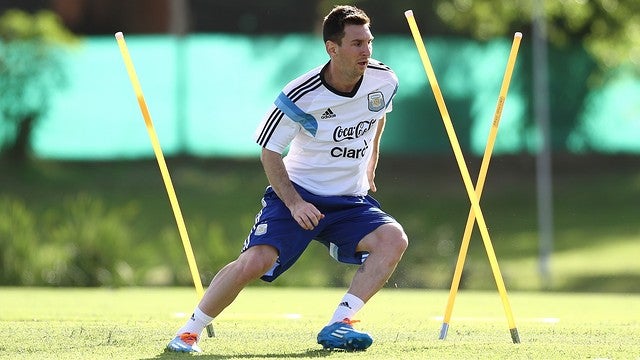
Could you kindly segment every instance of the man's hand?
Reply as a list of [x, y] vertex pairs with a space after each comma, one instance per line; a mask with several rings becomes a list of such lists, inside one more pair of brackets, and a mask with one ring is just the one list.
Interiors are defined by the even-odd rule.
[[303, 229], [308, 230], [312, 230], [318, 225], [320, 220], [324, 218], [324, 214], [321, 213], [314, 205], [303, 200], [302, 200], [295, 203], [289, 207], [293, 218]]
[[261, 156], [261, 160], [267, 176], [271, 185], [278, 196], [289, 209], [293, 218], [303, 229], [310, 230], [315, 228], [324, 216], [314, 205], [303, 200], [289, 179], [281, 154], [263, 148]]
[[375, 170], [370, 166], [367, 172], [367, 174], [369, 185], [370, 191], [375, 192], [377, 191], [377, 188], [374, 181], [375, 177]]

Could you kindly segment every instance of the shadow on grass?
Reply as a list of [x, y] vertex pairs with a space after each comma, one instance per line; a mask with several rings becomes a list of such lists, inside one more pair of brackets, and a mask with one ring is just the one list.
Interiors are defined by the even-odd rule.
[[[198, 354], [196, 355], [198, 359], [210, 359], [214, 360], [231, 359], [258, 359], [256, 358], [265, 359], [285, 359], [308, 358], [322, 358], [330, 356], [334, 353], [342, 351], [331, 351], [320, 349], [311, 349], [306, 351], [297, 353], [288, 353], [266, 354], [262, 353], [250, 354], [231, 354], [227, 355], [205, 354]], [[168, 352], [164, 352], [152, 358], [140, 359], [143, 360], [157, 360], [184, 359], [192, 354]]]

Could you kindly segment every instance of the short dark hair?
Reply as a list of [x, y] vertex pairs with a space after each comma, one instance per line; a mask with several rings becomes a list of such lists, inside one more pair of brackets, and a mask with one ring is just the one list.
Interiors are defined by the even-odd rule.
[[344, 31], [345, 25], [366, 25], [370, 24], [370, 19], [364, 11], [354, 6], [346, 5], [340, 5], [334, 7], [324, 19], [323, 24], [323, 38], [325, 43], [330, 40], [340, 45], [345, 33]]

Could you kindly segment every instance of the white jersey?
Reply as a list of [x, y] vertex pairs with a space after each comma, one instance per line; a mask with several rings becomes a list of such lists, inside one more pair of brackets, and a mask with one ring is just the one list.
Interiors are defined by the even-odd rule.
[[338, 92], [325, 82], [322, 71], [327, 65], [317, 67], [287, 84], [261, 122], [255, 133], [255, 139], [258, 144], [265, 148], [282, 154], [289, 145], [289, 151], [283, 160], [290, 179], [310, 192], [319, 195], [365, 195], [370, 190], [366, 171], [372, 152], [372, 142], [377, 130], [378, 120], [392, 109], [392, 100], [396, 93], [399, 80], [389, 67], [371, 58], [363, 77], [351, 93]]

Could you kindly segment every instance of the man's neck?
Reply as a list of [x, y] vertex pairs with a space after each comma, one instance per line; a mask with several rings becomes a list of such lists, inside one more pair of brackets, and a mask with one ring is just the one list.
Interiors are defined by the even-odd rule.
[[346, 76], [342, 73], [338, 71], [334, 65], [330, 61], [328, 65], [325, 69], [324, 79], [330, 86], [339, 91], [347, 93], [351, 92], [358, 83], [360, 81], [360, 77], [353, 79]]

